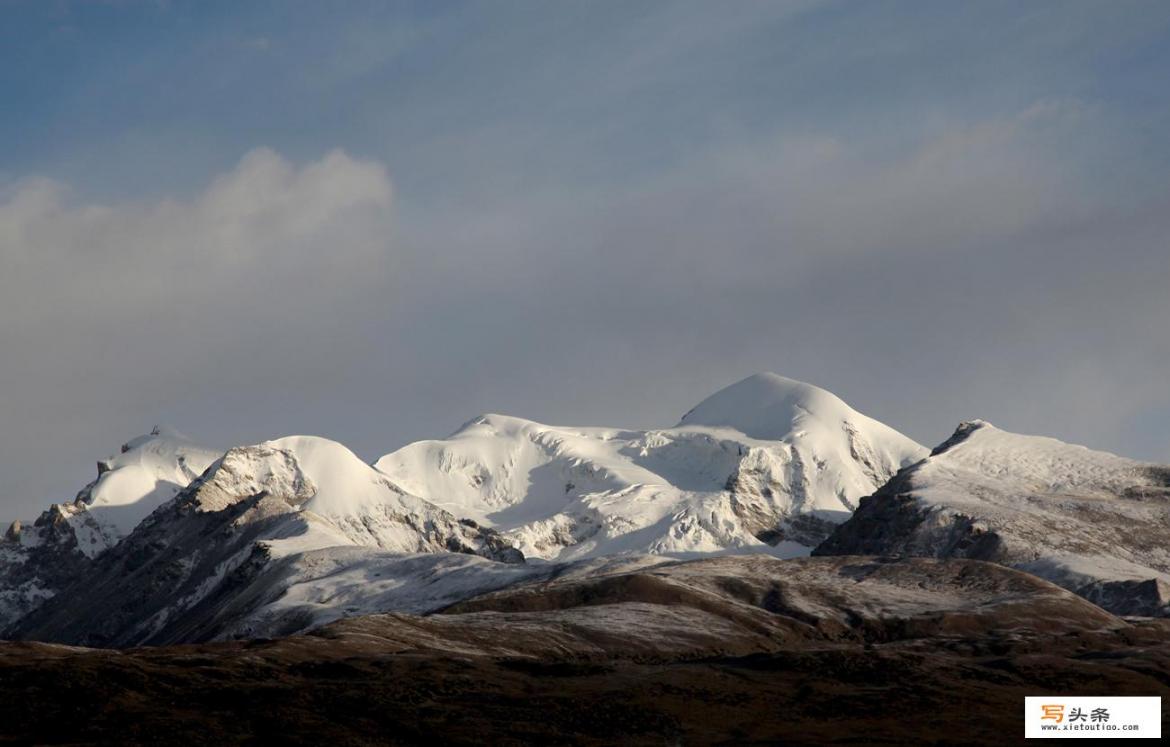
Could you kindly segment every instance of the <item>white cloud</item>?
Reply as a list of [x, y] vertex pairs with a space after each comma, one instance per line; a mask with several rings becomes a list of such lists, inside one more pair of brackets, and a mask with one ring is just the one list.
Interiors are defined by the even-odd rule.
[[16, 185], [0, 203], [0, 287], [1, 330], [9, 328], [14, 317], [26, 320], [73, 310], [109, 321], [140, 313], [144, 304], [175, 304], [194, 297], [215, 297], [224, 308], [233, 306], [233, 295], [277, 280], [313, 286], [315, 297], [349, 294], [351, 284], [362, 285], [386, 268], [392, 187], [382, 165], [355, 160], [339, 150], [298, 168], [267, 148], [249, 152], [234, 169], [216, 178], [203, 192], [188, 199], [163, 199], [118, 205], [72, 204], [65, 186], [38, 178]]
[[[11, 499], [42, 506], [46, 495], [22, 496], [47, 458], [42, 453], [26, 471], [19, 468], [37, 449], [52, 448], [74, 457], [66, 466], [78, 467], [90, 461], [75, 458], [151, 426], [144, 418], [167, 417], [184, 398], [209, 404], [245, 392], [284, 388], [313, 378], [319, 383], [364, 344], [346, 329], [354, 311], [379, 303], [392, 271], [392, 188], [384, 166], [335, 151], [305, 165], [295, 165], [271, 150], [257, 148], [195, 195], [108, 205], [72, 201], [67, 186], [40, 178], [23, 179], [0, 194], [0, 374], [5, 393], [0, 403], [0, 451], [18, 458], [15, 470], [10, 461], [3, 487]], [[85, 477], [65, 468], [35, 484], [61, 490]]]
[[[98, 364], [115, 345], [125, 370], [146, 362], [162, 376], [191, 356], [194, 342], [205, 356], [225, 353], [259, 337], [273, 341], [321, 330], [321, 312], [356, 303], [383, 287], [391, 271], [392, 189], [385, 169], [378, 163], [358, 161], [337, 150], [299, 168], [270, 150], [256, 149], [196, 195], [183, 199], [166, 198], [119, 205], [74, 204], [63, 185], [37, 178], [18, 184], [0, 203], [0, 341], [18, 360], [7, 355], [0, 368], [26, 366], [39, 371]], [[9, 375], [6, 386], [18, 386]]]

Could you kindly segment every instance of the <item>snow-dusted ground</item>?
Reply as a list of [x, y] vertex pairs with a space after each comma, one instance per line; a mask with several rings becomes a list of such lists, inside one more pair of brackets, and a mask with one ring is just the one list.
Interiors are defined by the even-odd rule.
[[425, 614], [471, 596], [525, 580], [547, 576], [552, 571], [550, 566], [498, 563], [477, 556], [459, 553], [397, 554], [361, 547], [334, 547], [304, 552], [294, 557], [263, 582], [284, 591], [271, 601], [247, 612], [216, 633], [217, 638], [275, 637], [318, 627], [344, 617], [388, 611]]

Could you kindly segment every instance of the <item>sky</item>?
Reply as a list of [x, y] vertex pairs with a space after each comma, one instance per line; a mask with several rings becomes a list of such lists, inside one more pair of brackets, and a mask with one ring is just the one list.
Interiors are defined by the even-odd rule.
[[444, 437], [481, 412], [501, 412], [556, 424], [668, 427], [703, 397], [750, 374], [769, 370], [821, 386], [928, 446], [944, 440], [961, 420], [977, 418], [1146, 460], [1170, 460], [1170, 2], [818, 2], [510, 2], [88, 2], [0, 0], [0, 520], [32, 519], [51, 502], [67, 501], [96, 474], [94, 462], [158, 423], [220, 448], [303, 432], [341, 440], [368, 461], [415, 439]]

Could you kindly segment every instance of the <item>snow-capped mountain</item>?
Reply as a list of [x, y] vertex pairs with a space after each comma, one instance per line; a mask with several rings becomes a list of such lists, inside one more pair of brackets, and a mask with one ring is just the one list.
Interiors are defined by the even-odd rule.
[[961, 424], [953, 436], [933, 451], [930, 457], [900, 473], [873, 496], [865, 499], [853, 517], [814, 551], [816, 555], [867, 554], [976, 558], [1013, 566], [1057, 583], [1117, 614], [1170, 615], [1170, 551], [1165, 543], [1170, 530], [1170, 467], [1140, 462], [1043, 437], [1021, 435], [1003, 431], [981, 420]]
[[[86, 643], [126, 645], [300, 630], [348, 614], [403, 608], [420, 610], [555, 569], [516, 565], [527, 554], [536, 559], [575, 561], [606, 555], [647, 553], [682, 557], [741, 552], [800, 556], [847, 516], [860, 496], [871, 493], [901, 467], [924, 456], [925, 448], [857, 412], [826, 391], [768, 373], [745, 379], [702, 402], [675, 427], [652, 431], [554, 427], [494, 414], [475, 419], [448, 440], [415, 443], [368, 466], [341, 444], [313, 437], [292, 437], [216, 453], [170, 447], [166, 433], [132, 443], [121, 461], [111, 462], [83, 496], [119, 518], [155, 509], [118, 545], [94, 555], [87, 568], [71, 570], [73, 585], [10, 628], [12, 635]], [[129, 472], [117, 483], [112, 476], [146, 463], [154, 465], [154, 480]], [[124, 525], [109, 519], [102, 537], [116, 538]], [[208, 468], [193, 482], [194, 465], [203, 461]]]
[[146, 435], [135, 438], [123, 445], [119, 454], [98, 462], [98, 477], [80, 491], [74, 503], [62, 507], [62, 511], [78, 538], [79, 549], [90, 558], [119, 542], [156, 508], [174, 497], [207, 469], [223, 453], [196, 445], [180, 433], [170, 428], [159, 426]]
[[76, 579], [96, 556], [116, 544], [157, 507], [172, 499], [218, 458], [221, 453], [197, 446], [176, 431], [157, 426], [151, 433], [131, 440], [122, 446], [119, 454], [98, 461], [98, 477], [81, 490], [73, 502], [53, 504], [33, 523], [13, 522], [0, 543], [0, 626], [8, 624]]
[[476, 418], [448, 439], [416, 442], [378, 460], [375, 466], [402, 488], [454, 513], [495, 528], [530, 557], [562, 561], [620, 553], [643, 552], [685, 556], [729, 552], [767, 552], [782, 556], [803, 555], [853, 512], [859, 497], [870, 494], [903, 467], [925, 457], [926, 449], [890, 428], [859, 413], [823, 389], [768, 373], [751, 376], [702, 401], [674, 427], [648, 431], [551, 426], [513, 417], [489, 414]]
[[914, 555], [989, 560], [1044, 577], [1117, 614], [1166, 614], [1170, 556], [1161, 543], [1170, 520], [1170, 470], [1042, 438], [1004, 433], [983, 422], [967, 423], [932, 454], [903, 435], [857, 412], [826, 390], [768, 373], [744, 379], [702, 401], [672, 427], [649, 431], [553, 426], [501, 415], [481, 415], [447, 439], [416, 442], [368, 465], [340, 443], [302, 435], [215, 453], [162, 429], [126, 444], [121, 454], [99, 463], [99, 476], [70, 504], [56, 504], [29, 529], [14, 525], [0, 548], [0, 591], [8, 636], [91, 645], [132, 645], [291, 634], [348, 616], [390, 611], [430, 613], [493, 589], [647, 568], [675, 560], [726, 554], [806, 555], [818, 543], [816, 554]]
[[210, 637], [227, 621], [278, 598], [288, 587], [277, 582], [307, 553], [326, 549], [371, 548], [387, 554], [469, 552], [507, 563], [523, 562], [523, 556], [491, 530], [457, 518], [419, 498], [405, 494], [339, 443], [313, 437], [292, 437], [229, 450], [175, 498], [155, 511], [118, 545], [101, 554], [76, 582], [20, 620], [11, 630], [14, 635], [106, 645], [161, 643]]

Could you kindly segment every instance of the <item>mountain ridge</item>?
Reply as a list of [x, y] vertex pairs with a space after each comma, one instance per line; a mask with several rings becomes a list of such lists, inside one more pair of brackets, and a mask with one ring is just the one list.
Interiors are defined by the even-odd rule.
[[[644, 569], [666, 563], [730, 555], [879, 555], [986, 560], [1046, 579], [1115, 614], [1166, 614], [1170, 561], [1154, 542], [1116, 539], [1125, 521], [1165, 528], [1170, 470], [1041, 437], [1013, 435], [982, 421], [966, 421], [941, 445], [930, 451], [821, 388], [772, 374], [756, 374], [714, 393], [689, 410], [674, 427], [647, 430], [549, 425], [492, 412], [472, 418], [448, 438], [417, 441], [367, 464], [339, 442], [312, 436], [290, 436], [218, 452], [202, 449], [163, 428], [127, 443], [119, 455], [99, 463], [99, 475], [72, 504], [55, 504], [33, 531], [16, 526], [0, 544], [0, 625], [10, 636], [91, 645], [122, 646], [289, 635], [343, 618], [392, 611], [429, 614], [485, 592], [560, 578], [600, 578], [615, 568]], [[119, 523], [106, 521], [114, 541], [85, 554], [77, 546], [85, 524], [113, 511], [146, 514], [131, 531], [118, 538]], [[1113, 511], [1112, 519], [1088, 521], [1069, 512]]]
[[[649, 431], [548, 426], [520, 418], [490, 414], [473, 418], [450, 439], [416, 442], [368, 466], [340, 443], [311, 436], [290, 436], [222, 452], [197, 451], [208, 466], [197, 478], [187, 469], [177, 435], [160, 431], [129, 443], [121, 456], [99, 466], [99, 477], [88, 489], [106, 505], [133, 505], [148, 516], [114, 546], [83, 558], [42, 598], [32, 599], [8, 621], [12, 634], [120, 645], [156, 643], [259, 629], [287, 631], [333, 619], [341, 598], [352, 613], [377, 611], [379, 604], [428, 604], [415, 597], [356, 580], [392, 576], [409, 567], [431, 575], [425, 564], [408, 566], [397, 560], [405, 553], [472, 553], [493, 561], [581, 563], [600, 556], [648, 553], [679, 558], [758, 551], [783, 557], [803, 555], [851, 510], [851, 501], [873, 490], [899, 467], [925, 454], [925, 448], [863, 416], [826, 391], [773, 375], [758, 375], [727, 388], [734, 395], [747, 381], [764, 405], [800, 393], [800, 418], [774, 426], [780, 440], [758, 440], [739, 431], [733, 411], [725, 424], [695, 424]], [[175, 495], [156, 507], [156, 492], [114, 495], [104, 485], [145, 458], [142, 454], [171, 457], [155, 461], [166, 478], [153, 481]], [[460, 571], [471, 585], [518, 578], [475, 562]], [[388, 467], [401, 453], [441, 452], [414, 472]], [[80, 610], [102, 610], [97, 627], [77, 622]], [[440, 477], [464, 481], [458, 490], [427, 484]], [[696, 407], [715, 423], [709, 398]]]
[[[779, 554], [800, 554], [852, 511], [854, 500], [874, 490], [901, 467], [926, 455], [926, 449], [890, 428], [860, 414], [827, 391], [773, 374], [756, 374], [705, 398], [674, 427], [644, 430], [618, 428], [553, 426], [515, 417], [487, 414], [472, 419], [448, 438], [415, 442], [378, 459], [374, 465], [408, 490], [450, 510], [496, 528], [515, 541], [528, 557], [569, 560], [617, 552], [712, 552], [721, 547], [773, 547]], [[744, 421], [745, 401], [757, 401], [767, 417], [782, 419], [769, 429]]]
[[1162, 541], [1170, 527], [1170, 466], [1142, 462], [1045, 437], [1014, 434], [980, 420], [961, 423], [954, 433], [921, 462], [906, 468], [873, 495], [864, 499], [856, 512], [813, 551], [814, 555], [865, 554], [923, 557], [962, 557], [982, 559], [1025, 570], [1069, 589], [1119, 615], [1170, 615], [1170, 556]]

